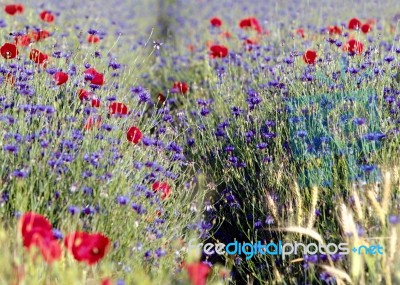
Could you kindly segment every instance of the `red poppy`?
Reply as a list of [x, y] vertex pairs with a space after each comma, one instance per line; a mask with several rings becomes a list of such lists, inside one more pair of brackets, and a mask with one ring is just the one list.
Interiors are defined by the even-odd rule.
[[109, 107], [109, 112], [111, 115], [116, 114], [120, 115], [124, 115], [128, 114], [128, 107], [124, 104], [120, 102], [112, 102]]
[[161, 93], [159, 93], [157, 97], [157, 98], [160, 103], [164, 103], [166, 101], [166, 97]]
[[78, 96], [81, 101], [85, 100], [89, 100], [90, 94], [90, 92], [86, 90], [82, 89], [79, 89], [78, 92]]
[[304, 62], [308, 64], [314, 64], [317, 57], [317, 55], [316, 51], [312, 50], [308, 50], [304, 53], [303, 58]]
[[100, 100], [97, 98], [93, 98], [91, 102], [92, 107], [95, 108], [99, 108], [100, 106]]
[[61, 72], [56, 72], [53, 77], [54, 81], [55, 81], [56, 85], [61, 85], [67, 82], [69, 77], [67, 73], [63, 72], [59, 71]]
[[339, 35], [343, 32], [342, 31], [338, 26], [329, 26], [328, 29], [328, 34], [332, 35], [335, 34]]
[[214, 18], [210, 19], [210, 24], [215, 27], [220, 27], [222, 25], [222, 21], [221, 19], [217, 17], [212, 17]]
[[138, 144], [140, 141], [142, 137], [142, 133], [141, 133], [140, 129], [134, 126], [133, 126], [129, 128], [126, 135], [127, 136], [127, 140], [133, 143], [134, 144]]
[[52, 12], [47, 10], [43, 11], [39, 14], [41, 20], [46, 22], [51, 23], [53, 22], [55, 18]]
[[7, 5], [4, 7], [4, 11], [8, 14], [10, 15], [14, 15], [18, 13], [19, 14], [23, 13], [24, 9], [24, 6], [21, 4], [10, 4], [12, 5]]
[[223, 58], [227, 56], [228, 54], [228, 48], [222, 45], [214, 45], [210, 47], [210, 57], [213, 58]]
[[254, 48], [251, 46], [256, 45], [258, 44], [258, 41], [255, 39], [253, 39], [247, 38], [244, 42], [244, 46], [245, 46], [247, 51], [250, 51]]
[[103, 85], [104, 83], [104, 75], [101, 73], [96, 73], [94, 77], [91, 81], [92, 84], [99, 85]]
[[65, 247], [67, 247], [69, 251], [77, 261], [86, 263], [89, 265], [95, 264], [101, 260], [105, 255], [108, 251], [110, 246], [110, 241], [107, 237], [100, 233], [90, 234], [85, 232], [81, 232], [77, 231], [67, 235], [65, 238], [64, 243]]
[[366, 23], [372, 26], [376, 24], [377, 23], [376, 19], [370, 18], [366, 20]]
[[97, 85], [103, 85], [104, 83], [104, 76], [103, 74], [98, 72], [93, 68], [89, 68], [84, 71], [85, 76], [86, 75], [90, 75], [90, 79], [86, 79], [89, 80], [90, 80], [91, 83]]
[[[29, 234], [29, 233], [41, 230], [41, 231], [46, 232], [51, 232], [52, 228], [51, 224], [49, 222], [46, 218], [39, 214], [31, 212], [27, 212], [20, 218], [19, 223], [19, 230], [22, 234], [23, 238]], [[29, 241], [25, 242], [25, 238], [24, 240], [24, 246], [29, 246]]]
[[36, 63], [41, 64], [45, 63], [48, 59], [48, 55], [43, 53], [36, 49], [32, 49], [30, 53], [30, 59]]
[[370, 33], [368, 32], [372, 31], [372, 28], [370, 24], [366, 23], [367, 24], [363, 24], [361, 27], [361, 31], [365, 34]]
[[230, 37], [231, 39], [231, 34], [227, 31], [223, 31], [225, 32], [221, 32], [220, 36], [223, 38], [229, 39]]
[[303, 28], [298, 28], [296, 31], [296, 35], [300, 36], [301, 38], [305, 38], [305, 32]]
[[110, 278], [103, 278], [101, 281], [101, 285], [112, 285], [112, 279]]
[[49, 37], [50, 35], [51, 34], [47, 31], [45, 30], [41, 30], [37, 32], [35, 31], [31, 32], [30, 35], [31, 39], [36, 42], [44, 39]]
[[177, 92], [179, 92], [183, 94], [186, 94], [188, 92], [188, 88], [189, 89], [187, 84], [183, 82], [174, 82], [172, 89]]
[[363, 50], [363, 44], [361, 42], [354, 39], [350, 39], [346, 44], [345, 46], [344, 44], [343, 50], [349, 52], [357, 54], [361, 54]]
[[61, 257], [61, 248], [59, 244], [53, 235], [52, 231], [52, 227], [46, 218], [36, 213], [28, 212], [23, 215], [20, 219], [19, 224], [19, 230], [21, 233], [23, 240], [24, 247], [29, 248], [32, 246], [35, 246], [39, 248], [43, 257], [46, 262], [50, 263], [57, 260]]
[[11, 59], [15, 58], [18, 54], [18, 50], [15, 44], [10, 43], [6, 43], [1, 46], [0, 51], [1, 55], [6, 59]]
[[59, 243], [54, 237], [51, 232], [51, 236], [50, 238], [50, 234], [48, 238], [43, 238], [39, 239], [38, 246], [40, 249], [43, 258], [47, 263], [51, 263], [61, 258], [62, 251], [61, 247]]
[[348, 25], [348, 29], [355, 30], [359, 29], [360, 27], [361, 29], [362, 24], [360, 20], [356, 18], [353, 18], [349, 20]]
[[245, 44], [248, 45], [257, 45], [258, 43], [259, 42], [255, 39], [252, 39], [248, 38], [245, 40]]
[[87, 80], [91, 80], [95, 75], [95, 74], [99, 73], [93, 68], [89, 68], [85, 70], [84, 73], [86, 75], [91, 75], [90, 79]]
[[100, 41], [100, 38], [98, 36], [94, 35], [90, 35], [92, 34], [88, 35], [87, 40], [88, 43], [96, 43]]
[[153, 183], [152, 188], [154, 192], [158, 192], [160, 191], [162, 192], [161, 196], [162, 200], [165, 200], [171, 193], [171, 189], [167, 182], [161, 182], [157, 181]]
[[194, 263], [185, 265], [187, 271], [192, 285], [206, 285], [206, 281], [209, 274], [211, 270], [209, 266], [203, 263], [199, 262], [200, 263]]
[[27, 35], [20, 35], [22, 36], [18, 36], [14, 37], [14, 40], [17, 46], [24, 46], [24, 47], [28, 46], [31, 42], [31, 38]]
[[256, 18], [252, 17], [247, 18], [243, 19], [239, 22], [239, 27], [243, 29], [244, 28], [251, 28], [258, 32], [258, 33], [262, 33], [262, 29], [261, 26]]
[[194, 52], [195, 50], [195, 46], [193, 44], [189, 44], [187, 47], [190, 52]]
[[88, 131], [92, 130], [94, 126], [97, 128], [99, 128], [101, 124], [102, 120], [101, 116], [89, 116], [86, 121], [85, 125], [84, 126], [84, 130]]

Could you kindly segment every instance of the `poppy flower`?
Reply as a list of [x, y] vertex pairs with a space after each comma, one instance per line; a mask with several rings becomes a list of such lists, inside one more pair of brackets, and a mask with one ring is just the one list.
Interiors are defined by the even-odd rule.
[[370, 18], [366, 20], [366, 24], [368, 24], [372, 26], [376, 24], [377, 23], [376, 19]]
[[87, 80], [91, 80], [97, 72], [93, 67], [89, 67], [91, 68], [87, 68], [84, 72], [85, 75], [90, 75]]
[[51, 23], [53, 22], [55, 18], [52, 12], [47, 10], [43, 11], [39, 14], [41, 20], [46, 22]]
[[89, 68], [84, 71], [84, 73], [87, 77], [88, 76], [86, 80], [90, 80], [91, 83], [97, 85], [103, 85], [104, 83], [104, 76], [103, 74], [98, 72], [93, 68]]
[[43, 257], [46, 262], [51, 263], [61, 257], [61, 248], [59, 244], [55, 238], [52, 232], [52, 227], [46, 218], [36, 213], [28, 212], [23, 215], [20, 219], [19, 224], [19, 230], [21, 234], [23, 239], [23, 243], [24, 247], [29, 248], [32, 246], [35, 246], [39, 248]]
[[51, 232], [52, 239], [49, 234], [48, 238], [43, 238], [39, 239], [38, 243], [38, 247], [39, 247], [43, 258], [47, 263], [51, 263], [60, 259], [61, 257], [62, 251], [61, 247], [59, 243], [54, 237], [52, 233]]
[[296, 35], [300, 36], [301, 38], [305, 38], [305, 33], [304, 29], [300, 28], [299, 27], [296, 31]]
[[90, 92], [86, 90], [82, 89], [79, 89], [78, 92], [78, 96], [81, 101], [85, 100], [89, 100], [90, 94]]
[[30, 38], [34, 40], [33, 41], [37, 42], [44, 39], [49, 37], [50, 35], [51, 34], [47, 31], [45, 30], [41, 30], [39, 31], [34, 31], [30, 33]]
[[159, 103], [161, 103], [161, 104], [165, 102], [166, 101], [166, 97], [161, 93], [159, 93], [157, 97]]
[[189, 44], [187, 47], [190, 52], [194, 52], [195, 48], [196, 47], [192, 44]]
[[303, 58], [304, 62], [308, 64], [314, 64], [317, 57], [317, 55], [316, 51], [312, 50], [308, 50], [304, 53]]
[[24, 9], [24, 6], [21, 4], [9, 4], [11, 5], [6, 5], [4, 8], [4, 10], [7, 14], [12, 15], [19, 14], [23, 13]]
[[97, 85], [103, 85], [104, 83], [104, 75], [101, 73], [96, 73], [94, 77], [91, 81], [92, 84]]
[[101, 40], [100, 39], [99, 37], [95, 35], [89, 34], [87, 38], [87, 42], [90, 43], [97, 43]]
[[261, 26], [256, 18], [252, 17], [247, 18], [243, 19], [239, 22], [239, 27], [243, 29], [245, 29], [249, 28], [253, 29], [259, 33], [262, 33], [262, 29]]
[[206, 285], [206, 281], [209, 274], [211, 270], [209, 266], [208, 265], [201, 262], [197, 263], [194, 263], [186, 265], [185, 266], [185, 267], [187, 271], [192, 285]]
[[342, 31], [338, 26], [329, 26], [328, 29], [328, 34], [332, 35], [335, 34], [339, 35], [343, 32]]
[[67, 248], [69, 252], [73, 255], [74, 259], [80, 262], [84, 262], [89, 265], [97, 264], [105, 255], [108, 251], [110, 247], [110, 242], [109, 238], [100, 233], [90, 234], [85, 232], [81, 232], [77, 231], [67, 235], [64, 240], [64, 244]]
[[176, 92], [181, 92], [179, 93], [186, 94], [188, 92], [188, 88], [189, 89], [187, 84], [183, 82], [174, 82], [172, 89]]
[[48, 59], [48, 55], [43, 53], [36, 49], [32, 49], [30, 53], [30, 59], [36, 63], [41, 64], [45, 63]]
[[363, 44], [361, 42], [354, 39], [350, 39], [343, 48], [343, 50], [348, 52], [357, 54], [361, 54], [363, 50]]
[[56, 72], [53, 77], [54, 81], [55, 81], [56, 85], [61, 85], [67, 82], [69, 77], [67, 73], [63, 72], [59, 71], [61, 72]]
[[95, 69], [91, 67], [92, 68], [89, 68], [84, 71], [84, 75], [88, 75], [88, 76], [84, 78], [87, 80], [92, 80], [97, 73], [98, 73]]
[[103, 278], [101, 281], [101, 285], [112, 285], [112, 279], [110, 278]]
[[244, 46], [245, 46], [247, 51], [250, 51], [254, 48], [251, 46], [256, 45], [258, 44], [258, 41], [255, 39], [253, 39], [247, 38], [244, 42]]
[[116, 114], [120, 115], [124, 115], [128, 114], [128, 107], [124, 104], [120, 102], [112, 102], [109, 107], [109, 112], [111, 115]]
[[0, 51], [1, 55], [6, 59], [11, 59], [15, 58], [18, 54], [18, 50], [15, 44], [10, 43], [6, 43], [1, 46]]
[[142, 137], [142, 133], [141, 133], [140, 129], [134, 126], [133, 126], [129, 128], [126, 135], [127, 136], [127, 140], [133, 143], [134, 144], [138, 144], [140, 141]]
[[360, 20], [356, 18], [353, 18], [349, 20], [348, 25], [348, 29], [355, 30], [359, 29], [360, 27], [361, 29], [362, 24]]
[[29, 46], [29, 45], [31, 42], [31, 38], [27, 35], [22, 35], [14, 37], [15, 44], [18, 46], [25, 46], [23, 47]]
[[97, 98], [93, 98], [91, 102], [92, 107], [95, 108], [99, 108], [100, 106], [100, 100]]
[[363, 24], [361, 27], [361, 31], [365, 34], [370, 33], [368, 32], [372, 31], [372, 28], [370, 24], [366, 23], [367, 24]]
[[259, 42], [255, 39], [252, 39], [248, 38], [245, 40], [245, 44], [248, 45], [257, 45], [258, 43]]
[[[39, 214], [31, 212], [27, 212], [20, 218], [19, 223], [19, 230], [24, 238], [26, 236], [30, 233], [35, 231], [50, 232], [52, 231], [52, 227], [48, 220], [46, 218]], [[24, 241], [24, 246], [29, 246], [29, 243], [25, 243], [25, 239]]]
[[162, 192], [161, 196], [162, 200], [165, 200], [171, 193], [171, 189], [167, 182], [163, 182], [155, 181], [152, 186], [152, 190], [155, 192], [159, 192], [160, 191]]
[[221, 45], [214, 45], [210, 47], [210, 57], [213, 58], [223, 58], [227, 56], [228, 54], [228, 50], [225, 46]]
[[210, 19], [210, 24], [214, 27], [220, 27], [222, 24], [222, 20], [217, 17], [212, 17], [214, 18]]
[[220, 36], [223, 38], [230, 39], [231, 38], [231, 34], [227, 31], [223, 31], [225, 32], [221, 32]]
[[89, 116], [86, 121], [85, 125], [84, 126], [84, 130], [88, 131], [92, 130], [94, 126], [97, 128], [99, 128], [101, 124], [102, 120], [101, 116], [97, 116], [93, 117], [94, 116]]

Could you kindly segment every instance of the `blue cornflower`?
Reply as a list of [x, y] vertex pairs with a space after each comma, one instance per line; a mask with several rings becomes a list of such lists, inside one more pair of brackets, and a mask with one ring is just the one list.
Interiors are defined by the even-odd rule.
[[365, 124], [366, 122], [366, 118], [354, 118], [353, 121], [354, 123], [360, 126], [361, 125]]
[[80, 209], [77, 207], [73, 205], [72, 205], [68, 207], [68, 212], [72, 215], [78, 214], [80, 213]]
[[3, 146], [3, 150], [13, 153], [18, 153], [19, 148], [18, 145], [8, 144], [10, 145], [7, 145]]
[[54, 238], [59, 239], [63, 239], [63, 235], [61, 231], [57, 229], [53, 228], [55, 229], [52, 229], [52, 231]]
[[16, 169], [18, 170], [14, 170], [12, 173], [12, 176], [19, 178], [26, 178], [28, 176], [29, 172], [27, 170], [21, 169]]
[[116, 200], [116, 201], [118, 204], [123, 206], [127, 204], [128, 200], [129, 199], [125, 196], [121, 195], [117, 197]]

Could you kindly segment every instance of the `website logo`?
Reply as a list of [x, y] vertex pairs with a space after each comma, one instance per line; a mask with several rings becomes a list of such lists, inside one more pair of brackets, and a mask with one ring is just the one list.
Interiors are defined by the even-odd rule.
[[366, 246], [366, 245], [350, 248], [348, 243], [329, 243], [325, 245], [318, 243], [310, 243], [306, 244], [298, 242], [290, 243], [283, 243], [280, 239], [277, 243], [271, 242], [267, 244], [259, 242], [253, 243], [243, 243], [236, 241], [228, 244], [220, 243], [196, 243], [196, 239], [190, 239], [188, 247], [189, 250], [197, 249], [201, 250], [208, 255], [216, 254], [221, 255], [245, 255], [247, 261], [257, 254], [266, 255], [280, 255], [284, 260], [286, 256], [295, 255], [306, 255], [323, 254], [332, 255], [336, 254], [347, 255], [351, 253], [357, 254], [382, 255], [384, 247], [379, 244]]

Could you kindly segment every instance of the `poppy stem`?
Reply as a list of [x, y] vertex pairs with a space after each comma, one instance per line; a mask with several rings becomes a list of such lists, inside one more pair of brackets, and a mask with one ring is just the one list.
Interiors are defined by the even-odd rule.
[[51, 285], [51, 264], [46, 264], [46, 285]]

